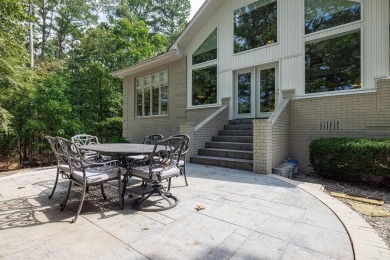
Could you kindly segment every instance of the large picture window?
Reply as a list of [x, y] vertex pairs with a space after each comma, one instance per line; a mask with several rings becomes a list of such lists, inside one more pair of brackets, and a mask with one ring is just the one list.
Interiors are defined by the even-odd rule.
[[307, 34], [319, 31], [352, 22], [361, 20], [361, 3], [356, 1], [346, 0], [305, 0], [305, 33]]
[[162, 71], [164, 72], [157, 73], [139, 78], [136, 79], [136, 115], [139, 117], [157, 116], [164, 115], [168, 114], [168, 71]]
[[234, 11], [234, 53], [237, 53], [277, 42], [277, 0], [261, 0], [248, 5]]
[[192, 71], [192, 105], [200, 105], [213, 104], [217, 103], [217, 65], [199, 69], [197, 69]]
[[348, 34], [334, 35], [329, 38], [308, 42], [305, 44], [305, 73], [306, 87], [305, 92], [310, 93], [334, 91], [354, 89], [361, 88], [361, 32], [360, 31], [349, 32]]

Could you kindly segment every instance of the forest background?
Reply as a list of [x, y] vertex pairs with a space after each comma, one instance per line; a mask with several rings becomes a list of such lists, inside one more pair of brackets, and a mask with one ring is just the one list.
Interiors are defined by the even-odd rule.
[[[86, 133], [98, 136], [101, 142], [111, 142], [122, 141], [122, 81], [111, 76], [111, 72], [130, 66], [148, 58], [165, 52], [185, 26], [191, 9], [189, 0], [0, 0], [0, 169], [7, 169], [12, 165], [22, 166], [43, 165], [50, 162], [50, 149], [44, 136], [48, 135], [68, 138], [80, 133]], [[105, 17], [104, 21], [98, 17]]]

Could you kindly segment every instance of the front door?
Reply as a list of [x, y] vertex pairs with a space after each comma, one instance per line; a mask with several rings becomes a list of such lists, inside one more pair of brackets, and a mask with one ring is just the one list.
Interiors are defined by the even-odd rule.
[[254, 91], [254, 69], [249, 69], [247, 70], [242, 70], [235, 73], [235, 86], [236, 91], [235, 95], [236, 99], [236, 118], [253, 118], [255, 114], [255, 103], [254, 96], [255, 98]]
[[235, 102], [236, 118], [261, 118], [268, 117], [274, 111], [278, 104], [279, 97], [278, 82], [278, 69], [276, 64], [264, 66], [237, 71], [235, 74]]
[[270, 66], [264, 66], [257, 68], [256, 72], [257, 76], [256, 85], [256, 117], [258, 118], [265, 117], [269, 117], [272, 112], [274, 112], [278, 104], [279, 99], [278, 76], [278, 70], [276, 65], [272, 65]]

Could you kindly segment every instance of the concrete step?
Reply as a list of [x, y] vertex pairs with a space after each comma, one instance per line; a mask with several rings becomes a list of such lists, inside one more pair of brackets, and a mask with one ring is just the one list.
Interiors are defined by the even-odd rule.
[[192, 163], [196, 163], [200, 164], [207, 165], [222, 167], [236, 169], [244, 170], [249, 171], [253, 171], [253, 161], [251, 160], [239, 159], [226, 158], [218, 157], [207, 156], [197, 155], [195, 156], [191, 156], [190, 158], [190, 162]]
[[207, 148], [226, 149], [234, 150], [249, 151], [253, 151], [253, 144], [249, 143], [230, 142], [207, 142], [205, 147]]
[[253, 119], [236, 119], [232, 120], [229, 120], [229, 125], [244, 124], [253, 124]]
[[218, 135], [221, 136], [253, 136], [253, 131], [251, 130], [220, 130], [219, 132], [218, 130]]
[[212, 141], [219, 142], [228, 142], [245, 143], [253, 143], [253, 136], [213, 136], [212, 139]]
[[207, 148], [203, 149], [199, 149], [198, 152], [199, 155], [207, 156], [220, 157], [231, 158], [242, 159], [253, 160], [253, 152], [251, 151], [242, 151], [236, 150], [220, 149]]
[[224, 126], [224, 130], [253, 130], [253, 124], [234, 124], [230, 125], [226, 125]]

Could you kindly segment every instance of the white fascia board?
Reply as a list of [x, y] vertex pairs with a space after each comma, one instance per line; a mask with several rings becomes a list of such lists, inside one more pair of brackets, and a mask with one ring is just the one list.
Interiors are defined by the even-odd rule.
[[131, 66], [111, 73], [112, 76], [119, 78], [123, 78], [130, 75], [149, 69], [162, 65], [181, 59], [183, 56], [177, 54], [176, 50], [171, 50], [165, 53], [151, 58]]

